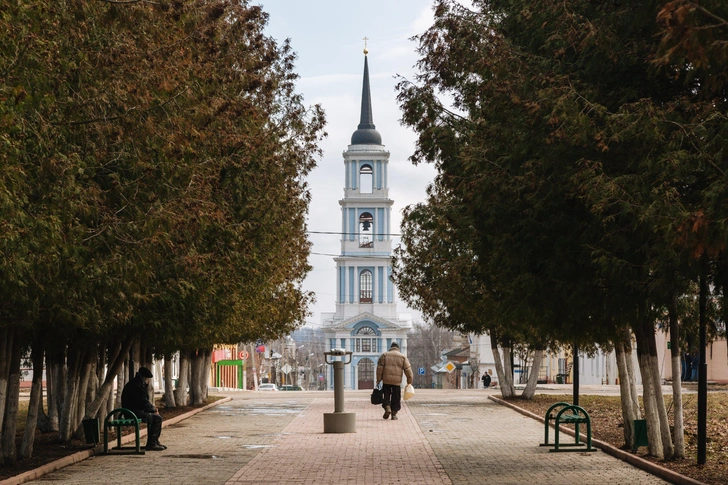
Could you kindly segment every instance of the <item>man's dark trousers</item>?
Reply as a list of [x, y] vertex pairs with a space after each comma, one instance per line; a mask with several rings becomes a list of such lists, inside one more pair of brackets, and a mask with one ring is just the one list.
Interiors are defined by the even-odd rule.
[[147, 446], [153, 445], [158, 443], [162, 428], [162, 417], [158, 414], [141, 412], [141, 418], [146, 420], [147, 426]]
[[401, 408], [401, 389], [400, 385], [395, 385], [383, 384], [383, 402], [382, 407], [386, 409], [386, 406], [391, 406], [392, 413], [397, 413]]

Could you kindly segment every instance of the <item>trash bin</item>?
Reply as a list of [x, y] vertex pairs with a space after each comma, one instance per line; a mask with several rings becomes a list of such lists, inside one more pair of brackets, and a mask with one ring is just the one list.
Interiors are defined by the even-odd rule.
[[564, 382], [563, 375], [559, 374], [557, 374], [556, 377], [556, 383], [559, 384], [563, 384]]
[[641, 446], [649, 446], [647, 431], [647, 427], [646, 420], [642, 419], [638, 420], [633, 420], [634, 432], [633, 438], [634, 442], [632, 449], [633, 454]]
[[100, 425], [99, 422], [100, 422], [99, 418], [89, 418], [87, 419], [83, 419], [82, 422], [85, 438], [86, 443], [95, 445], [99, 443], [100, 432], [99, 429]]

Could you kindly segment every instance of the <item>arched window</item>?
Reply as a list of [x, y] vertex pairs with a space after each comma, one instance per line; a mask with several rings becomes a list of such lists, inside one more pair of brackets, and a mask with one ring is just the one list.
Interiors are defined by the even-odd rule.
[[373, 337], [377, 334], [370, 326], [364, 326], [358, 330], [356, 334], [358, 338], [356, 339], [355, 348], [356, 352], [371, 352], [375, 351], [375, 338], [368, 338]]
[[361, 166], [360, 171], [360, 193], [366, 193], [371, 194], [373, 191], [373, 170], [371, 166], [367, 164]]
[[[360, 297], [359, 299], [360, 303], [372, 303], [372, 272], [368, 270], [363, 270], [360, 275]], [[367, 326], [362, 328], [368, 328]], [[357, 333], [361, 333], [361, 329], [360, 331]]]
[[356, 333], [356, 335], [365, 335], [369, 336], [376, 335], [376, 333], [373, 328], [372, 328], [368, 326], [362, 326]]
[[360, 247], [365, 248], [373, 247], [373, 215], [367, 212], [365, 212], [360, 215], [359, 220], [359, 231]]

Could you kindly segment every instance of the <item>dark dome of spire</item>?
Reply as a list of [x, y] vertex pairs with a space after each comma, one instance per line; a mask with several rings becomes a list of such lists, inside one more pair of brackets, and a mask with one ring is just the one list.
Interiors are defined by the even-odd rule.
[[371, 102], [371, 98], [369, 80], [368, 61], [365, 55], [364, 73], [363, 80], [360, 122], [357, 129], [353, 134], [351, 138], [351, 145], [371, 144], [378, 145], [382, 144], [381, 136], [375, 127], [373, 122]]
[[382, 145], [382, 139], [380, 133], [375, 129], [357, 129], [353, 134], [351, 138], [351, 145], [360, 145], [364, 144], [371, 145]]

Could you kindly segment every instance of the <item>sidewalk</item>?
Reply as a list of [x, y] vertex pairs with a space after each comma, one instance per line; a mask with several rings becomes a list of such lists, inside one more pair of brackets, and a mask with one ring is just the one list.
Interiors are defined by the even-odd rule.
[[163, 430], [161, 441], [170, 448], [162, 452], [149, 452], [143, 456], [98, 456], [28, 483], [39, 484], [49, 482], [76, 484], [118, 483], [189, 484], [404, 484], [533, 484], [564, 485], [578, 484], [641, 485], [667, 483], [600, 451], [593, 453], [552, 453], [537, 444], [542, 440], [543, 428], [535, 421], [486, 399], [486, 391], [454, 391], [418, 390], [417, 395], [402, 408], [397, 421], [383, 420], [381, 407], [370, 405], [368, 391], [346, 392], [346, 411], [357, 413], [357, 432], [349, 434], [323, 434], [323, 412], [333, 412], [333, 392], [230, 393], [234, 400], [201, 413]]

